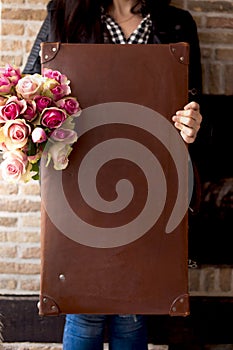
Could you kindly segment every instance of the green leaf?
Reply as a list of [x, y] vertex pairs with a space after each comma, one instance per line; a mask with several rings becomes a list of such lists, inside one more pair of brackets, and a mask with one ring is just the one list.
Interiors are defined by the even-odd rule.
[[28, 142], [28, 152], [27, 152], [29, 156], [32, 156], [36, 154], [37, 153], [37, 149], [36, 145], [32, 142], [33, 141], [29, 139]]

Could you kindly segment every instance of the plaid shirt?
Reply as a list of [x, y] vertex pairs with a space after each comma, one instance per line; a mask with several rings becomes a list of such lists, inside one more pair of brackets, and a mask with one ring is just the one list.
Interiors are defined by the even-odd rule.
[[141, 22], [138, 26], [133, 32], [127, 40], [121, 28], [114, 20], [111, 16], [106, 14], [102, 14], [101, 18], [102, 22], [105, 26], [107, 31], [104, 32], [104, 42], [109, 42], [109, 34], [112, 41], [112, 43], [119, 44], [147, 44], [151, 32], [152, 26], [152, 21], [149, 14], [145, 17], [143, 18]]

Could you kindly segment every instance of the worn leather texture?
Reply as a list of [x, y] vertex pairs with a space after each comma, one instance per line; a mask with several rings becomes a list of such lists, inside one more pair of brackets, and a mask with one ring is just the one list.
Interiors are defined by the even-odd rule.
[[76, 127], [79, 137], [69, 158], [69, 166], [61, 172], [41, 164], [41, 191], [42, 195], [41, 216], [41, 247], [42, 251], [40, 315], [55, 315], [61, 313], [136, 314], [165, 314], [185, 316], [189, 314], [187, 218], [188, 196], [188, 175], [186, 147], [171, 121], [172, 115], [186, 104], [188, 99], [188, 82], [189, 46], [184, 43], [165, 45], [123, 45], [42, 43], [42, 68], [56, 69], [67, 75], [71, 81], [72, 95], [77, 96], [83, 111], [77, 121]]

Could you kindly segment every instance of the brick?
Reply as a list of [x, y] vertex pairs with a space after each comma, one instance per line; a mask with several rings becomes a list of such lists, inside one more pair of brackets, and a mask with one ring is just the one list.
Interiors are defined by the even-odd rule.
[[38, 280], [34, 279], [26, 279], [28, 280], [24, 280], [20, 281], [20, 283], [19, 287], [21, 290], [28, 291], [34, 291], [39, 292], [40, 288], [40, 282]]
[[10, 242], [15, 243], [13, 242], [22, 243], [36, 243], [40, 242], [40, 236], [39, 232], [20, 232], [14, 231], [16, 232], [0, 232], [0, 238], [2, 234], [2, 240], [6, 242]]
[[17, 286], [17, 281], [16, 279], [8, 278], [4, 278], [0, 277], [0, 290], [15, 290]]
[[203, 272], [203, 278], [204, 276], [203, 285], [203, 290], [206, 291], [210, 292], [215, 290], [215, 268], [213, 267], [207, 267], [205, 268], [204, 268], [202, 272]]
[[18, 219], [17, 218], [7, 217], [0, 217], [0, 226], [13, 227], [17, 225], [18, 221]]
[[29, 26], [27, 25], [25, 29], [25, 35], [28, 37], [33, 39], [37, 37], [36, 36], [40, 28], [42, 23], [40, 22], [36, 23], [35, 22], [33, 26], [29, 25]]
[[1, 35], [17, 35], [21, 36], [24, 35], [25, 29], [24, 25], [23, 24], [19, 24], [11, 22], [9, 23], [2, 23], [2, 30]]
[[37, 21], [41, 21], [46, 17], [47, 11], [42, 9], [23, 9], [23, 10], [20, 8], [17, 9], [13, 8], [3, 8], [2, 11], [2, 19], [15, 20], [29, 21], [30, 20]]
[[184, 8], [184, 0], [174, 0], [170, 3], [173, 5], [179, 8]]
[[7, 39], [9, 40], [2, 40], [2, 50], [5, 51], [13, 51], [22, 50], [22, 42], [18, 40], [13, 40]]
[[29, 183], [25, 184], [20, 184], [20, 192], [21, 194], [30, 195], [34, 195], [36, 196], [40, 195], [40, 189], [39, 182], [37, 181], [30, 181]]
[[1, 3], [4, 4], [18, 4], [16, 5], [24, 4], [25, 0], [1, 0]]
[[21, 218], [21, 223], [23, 227], [38, 227], [39, 229], [40, 225], [40, 217], [36, 216], [33, 216], [31, 213], [30, 216], [26, 216]]
[[0, 245], [0, 257], [3, 258], [15, 258], [17, 255], [17, 250], [16, 246], [7, 246], [2, 245], [1, 247]]
[[25, 200], [10, 200], [0, 199], [0, 207], [2, 212], [35, 212], [40, 211], [40, 203], [39, 201]]
[[7, 237], [6, 239], [6, 233], [4, 232], [0, 232], [0, 242], [6, 242]]
[[22, 66], [23, 59], [22, 56], [14, 55], [2, 55], [0, 61], [0, 66], [2, 66], [6, 64], [7, 63], [15, 65], [18, 67]]
[[233, 6], [232, 1], [211, 1], [213, 0], [205, 1], [199, 1], [195, 0], [191, 1], [192, 0], [188, 1], [188, 9], [192, 11], [208, 13], [209, 12], [218, 12], [233, 13]]
[[19, 248], [19, 257], [25, 259], [40, 258], [40, 247], [27, 247], [21, 248], [23, 247]]
[[18, 194], [18, 186], [17, 184], [13, 184], [7, 183], [3, 181], [1, 181], [0, 186], [0, 195], [7, 195], [16, 194], [14, 195]]
[[228, 28], [232, 29], [233, 27], [233, 18], [215, 17], [207, 17], [206, 22], [206, 27], [209, 28]]
[[199, 28], [203, 27], [203, 17], [199, 15], [200, 16], [195, 15], [197, 16], [193, 16], [193, 18], [197, 26], [197, 28]]
[[192, 292], [196, 291], [195, 292], [200, 290], [200, 269], [189, 269], [189, 291]]
[[225, 85], [225, 94], [228, 95], [233, 95], [233, 65], [226, 65], [224, 69]]
[[32, 48], [34, 41], [34, 39], [30, 41], [28, 39], [25, 45], [25, 49], [27, 54], [29, 54]]
[[213, 55], [213, 49], [211, 48], [202, 47], [201, 50], [201, 55], [202, 59], [206, 59], [206, 58], [210, 59]]
[[39, 274], [40, 272], [40, 265], [39, 261], [38, 264], [27, 263], [23, 263], [11, 262], [1, 261], [0, 266], [0, 273], [7, 274], [26, 274], [24, 275], [31, 274]]
[[233, 49], [229, 49], [225, 48], [224, 49], [218, 48], [220, 49], [216, 49], [216, 54], [215, 52], [216, 58], [219, 61], [228, 61], [232, 62], [233, 53]]
[[40, 1], [36, 0], [27, 0], [27, 4], [36, 5], [40, 5], [38, 4], [44, 5], [44, 8], [48, 3], [48, 1], [46, 0], [38, 0]]
[[216, 30], [213, 32], [206, 32], [199, 31], [199, 38], [202, 43], [215, 44], [227, 44], [232, 45], [233, 39], [233, 33], [231, 32], [220, 32]]
[[231, 291], [232, 277], [232, 269], [229, 267], [225, 267], [220, 269], [219, 282], [219, 286], [222, 292], [227, 292]]

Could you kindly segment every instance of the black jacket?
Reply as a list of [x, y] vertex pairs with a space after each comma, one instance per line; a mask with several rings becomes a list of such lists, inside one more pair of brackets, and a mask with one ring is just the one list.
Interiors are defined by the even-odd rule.
[[[163, 12], [159, 14], [158, 18], [153, 21], [153, 30], [149, 42], [152, 43], [161, 43], [163, 44], [179, 42], [187, 42], [190, 46], [190, 55], [189, 78], [190, 100], [198, 100], [201, 93], [202, 87], [200, 52], [197, 30], [195, 22], [189, 12], [172, 6], [167, 6]], [[39, 32], [31, 51], [24, 69], [24, 73], [32, 74], [35, 73], [40, 73], [41, 68], [39, 55], [41, 42], [54, 41], [51, 35], [51, 18], [54, 7], [54, 2], [50, 1], [48, 5], [48, 14]]]

